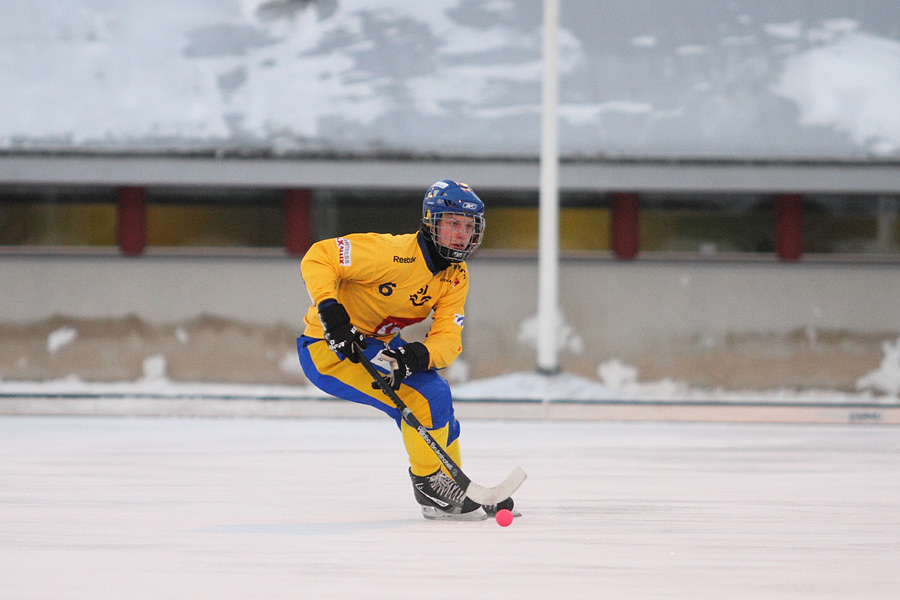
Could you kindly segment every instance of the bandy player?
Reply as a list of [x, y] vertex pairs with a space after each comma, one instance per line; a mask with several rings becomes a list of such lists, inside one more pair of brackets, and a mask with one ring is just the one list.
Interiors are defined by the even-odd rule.
[[[476, 520], [514, 506], [512, 498], [484, 508], [465, 496], [463, 490], [442, 470], [439, 459], [415, 430], [402, 419], [400, 413], [359, 364], [355, 352], [360, 349], [368, 358], [384, 365], [385, 379], [455, 462], [460, 465], [460, 426], [454, 415], [450, 384], [436, 371], [450, 365], [460, 355], [465, 303], [469, 285], [466, 259], [480, 246], [485, 229], [484, 204], [468, 185], [444, 179], [430, 186], [425, 195], [419, 232], [401, 235], [363, 233], [317, 241], [300, 262], [302, 275], [313, 303], [306, 314], [304, 335], [297, 340], [302, 369], [313, 384], [330, 395], [379, 408], [397, 421], [409, 459], [409, 470], [415, 497], [427, 519]], [[424, 343], [404, 341], [399, 332], [405, 327], [430, 317], [434, 318]]]

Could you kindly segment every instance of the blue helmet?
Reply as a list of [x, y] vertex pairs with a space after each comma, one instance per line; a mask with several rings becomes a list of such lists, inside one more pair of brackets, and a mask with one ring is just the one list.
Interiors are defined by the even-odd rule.
[[[435, 183], [427, 190], [423, 203], [422, 230], [428, 240], [441, 256], [451, 262], [462, 262], [480, 246], [485, 228], [484, 204], [467, 184], [445, 179]], [[457, 218], [443, 219], [448, 215], [457, 215]], [[452, 229], [448, 224], [453, 223]]]

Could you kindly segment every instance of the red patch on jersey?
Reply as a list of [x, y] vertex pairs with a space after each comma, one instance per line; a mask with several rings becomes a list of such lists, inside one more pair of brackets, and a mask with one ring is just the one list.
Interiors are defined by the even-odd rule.
[[386, 317], [375, 330], [375, 335], [393, 335], [400, 331], [404, 327], [423, 321], [425, 317], [414, 318]]

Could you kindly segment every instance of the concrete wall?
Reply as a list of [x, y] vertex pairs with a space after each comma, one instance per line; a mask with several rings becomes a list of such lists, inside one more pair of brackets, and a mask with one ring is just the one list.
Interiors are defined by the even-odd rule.
[[[900, 283], [900, 271], [895, 266], [870, 264], [787, 264], [775, 262], [615, 261], [570, 260], [562, 263], [560, 298], [566, 324], [579, 339], [560, 355], [564, 369], [593, 376], [601, 363], [616, 358], [639, 368], [642, 381], [669, 377], [705, 386], [744, 387], [816, 386], [852, 388], [857, 378], [877, 366], [883, 341], [900, 334], [900, 314], [896, 309]], [[517, 341], [522, 323], [536, 312], [537, 267], [533, 261], [486, 261], [473, 265], [473, 286], [467, 311], [467, 358], [493, 370], [515, 364], [534, 365], [534, 350], [526, 351]]]
[[[642, 258], [631, 263], [605, 259], [571, 259], [562, 261], [560, 293], [565, 347], [559, 356], [564, 370], [594, 377], [600, 364], [615, 358], [638, 368], [641, 380], [672, 378], [696, 385], [731, 388], [818, 387], [852, 389], [857, 378], [878, 366], [882, 342], [900, 336], [900, 269], [891, 264], [781, 263], [770, 261], [665, 261]], [[78, 327], [79, 321], [132, 323], [131, 329], [119, 327], [130, 340], [128, 344], [109, 335], [97, 337], [93, 352], [112, 355], [167, 353], [170, 372], [184, 379], [220, 379], [215, 370], [197, 371], [178, 364], [190, 354], [195, 364], [223, 363], [222, 380], [240, 376], [238, 365], [250, 370], [254, 351], [276, 363], [291, 352], [290, 339], [301, 331], [300, 321], [309, 301], [300, 277], [298, 259], [283, 257], [67, 256], [1, 255], [0, 264], [0, 318], [6, 335], [0, 335], [0, 378], [29, 378], [65, 375], [67, 369], [88, 379], [139, 376], [139, 355], [128, 369], [91, 374], [82, 350], [80, 368], [65, 364], [63, 352], [48, 361], [35, 354], [46, 351], [45, 333], [61, 323]], [[462, 356], [472, 378], [535, 368], [535, 350], [528, 338], [528, 320], [536, 314], [537, 262], [533, 259], [502, 258], [483, 255], [470, 262], [472, 279]], [[203, 327], [221, 332], [230, 323], [242, 332], [174, 356], [148, 329], [165, 329], [191, 322], [197, 340]], [[235, 355], [233, 361], [197, 358], [204, 352]], [[277, 352], [266, 348], [241, 349], [241, 345], [278, 345]], [[13, 345], [31, 335], [31, 346], [13, 350]], [[272, 377], [247, 373], [241, 377], [265, 382]]]
[[134, 315], [153, 323], [167, 323], [209, 314], [257, 323], [297, 320], [310, 301], [300, 278], [299, 259], [242, 257], [236, 258], [147, 256], [135, 258], [116, 256], [30, 256], [0, 256], [0, 313], [5, 321], [33, 321], [59, 314], [87, 318], [101, 318]]

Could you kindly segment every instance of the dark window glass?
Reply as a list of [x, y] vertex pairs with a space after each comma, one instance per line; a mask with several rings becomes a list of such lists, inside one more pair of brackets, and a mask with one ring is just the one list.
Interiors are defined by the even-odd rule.
[[[539, 194], [535, 191], [522, 192], [494, 192], [478, 193], [486, 205], [487, 227], [482, 247], [486, 249], [537, 250], [539, 233]], [[560, 249], [564, 251], [604, 251], [610, 249], [610, 222], [609, 199], [605, 194], [564, 192], [560, 194], [559, 237]]]
[[397, 234], [411, 233], [418, 230], [421, 219], [421, 210], [424, 193], [398, 190], [372, 190], [368, 191], [350, 190], [315, 190], [313, 194], [313, 239], [318, 240], [353, 233], [371, 232]]
[[152, 247], [283, 247], [283, 192], [274, 190], [263, 190], [147, 189], [147, 246]]
[[900, 228], [898, 224], [898, 209], [900, 198], [892, 196], [871, 197], [849, 196], [806, 196], [803, 205], [803, 244], [804, 252], [814, 254], [892, 254], [900, 251]]
[[683, 252], [713, 254], [720, 252], [772, 253], [775, 247], [775, 230], [774, 197], [767, 196], [735, 195], [645, 194], [640, 199], [639, 231], [641, 252]]
[[[695, 193], [640, 193], [639, 238], [641, 254], [679, 252], [703, 255], [722, 253], [775, 253], [775, 195]], [[283, 189], [206, 189], [148, 188], [147, 193], [147, 247], [280, 248], [284, 247]], [[117, 199], [116, 188], [8, 186], [0, 188], [0, 246], [68, 246], [115, 247], [117, 243]], [[900, 253], [900, 197], [888, 195], [804, 195], [803, 200], [803, 250], [804, 254], [887, 255]], [[311, 212], [313, 240], [356, 232], [411, 233], [419, 228], [423, 190], [399, 190], [387, 188], [371, 190], [313, 189]], [[484, 249], [536, 251], [538, 242], [539, 200], [538, 191], [478, 190], [479, 196], [485, 201], [487, 226], [483, 245]], [[563, 192], [560, 196], [560, 248], [564, 251], [607, 251], [611, 249], [611, 220], [610, 195], [594, 192]]]
[[0, 245], [15, 246], [115, 246], [117, 242], [117, 210], [115, 191], [110, 189], [13, 187], [0, 189]]

